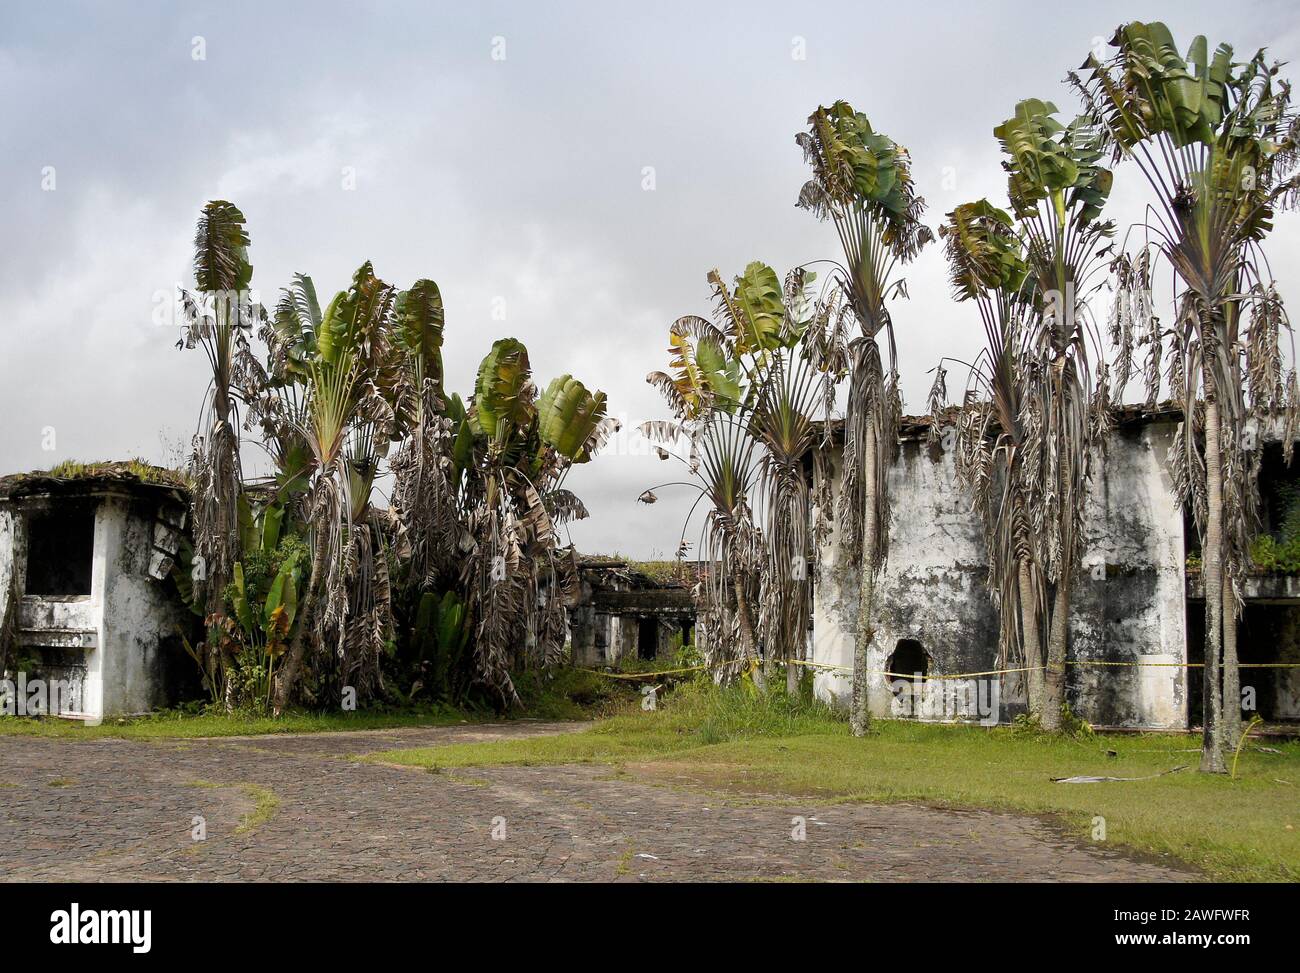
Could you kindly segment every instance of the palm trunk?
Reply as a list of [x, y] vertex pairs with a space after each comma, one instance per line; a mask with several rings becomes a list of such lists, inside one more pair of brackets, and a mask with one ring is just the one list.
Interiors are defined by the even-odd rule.
[[318, 530], [307, 590], [304, 595], [297, 620], [298, 627], [277, 680], [275, 688], [274, 716], [280, 716], [288, 705], [301, 672], [307, 634], [312, 624], [318, 583], [324, 560], [326, 541], [324, 530]]
[[736, 598], [738, 619], [741, 631], [742, 652], [756, 687], [762, 692], [766, 692], [766, 679], [755, 650], [755, 639], [749, 603], [744, 590], [744, 586], [740, 573], [733, 574], [733, 590]]
[[1223, 707], [1220, 670], [1223, 628], [1222, 623], [1224, 598], [1222, 570], [1223, 537], [1222, 532], [1222, 464], [1219, 435], [1220, 431], [1219, 408], [1211, 390], [1207, 390], [1205, 418], [1205, 451], [1208, 507], [1205, 548], [1203, 552], [1203, 568], [1206, 608], [1204, 659], [1204, 721], [1202, 754], [1200, 771], [1210, 773], [1226, 773], [1223, 755], [1222, 712]]
[[1223, 587], [1222, 625], [1223, 631], [1223, 670], [1222, 674], [1223, 696], [1223, 730], [1222, 735], [1224, 754], [1235, 750], [1242, 730], [1240, 680], [1237, 650], [1237, 630], [1236, 607], [1230, 584], [1225, 580]]
[[874, 606], [877, 520], [877, 440], [874, 422], [869, 421], [866, 428], [863, 471], [865, 506], [863, 513], [859, 600], [855, 637], [852, 679], [851, 730], [854, 736], [862, 737], [867, 732], [870, 722], [868, 707], [868, 679], [869, 651], [874, 638], [874, 631], [872, 619]]
[[[228, 582], [224, 562], [232, 553], [227, 549], [220, 563], [213, 566], [207, 580], [209, 632], [217, 632], [217, 643], [211, 647], [214, 673], [220, 670], [225, 685], [223, 704], [227, 715], [234, 710], [233, 684], [229, 674], [235, 662], [223, 648], [226, 615], [225, 588]], [[216, 450], [226, 443], [225, 430], [230, 429], [229, 420], [231, 409], [228, 387], [229, 379], [220, 379], [227, 371], [218, 375], [214, 395], [214, 411], [217, 419], [210, 433], [212, 450], [209, 460], [210, 467], [220, 472], [211, 478], [218, 489], [225, 493], [227, 462], [233, 469], [233, 457], [218, 458]], [[239, 497], [233, 496], [224, 499], [233, 510]], [[221, 538], [222, 547], [226, 547], [226, 537]]]
[[1043, 689], [1043, 705], [1040, 718], [1042, 728], [1048, 732], [1057, 732], [1061, 729], [1064, 703], [1065, 679], [1065, 667], [1068, 639], [1069, 592], [1068, 577], [1062, 577], [1056, 586], [1054, 594]]
[[1041, 714], [1043, 710], [1044, 661], [1037, 616], [1037, 606], [1033, 594], [1032, 564], [1028, 558], [1022, 558], [1018, 565], [1018, 591], [1020, 603], [1022, 640], [1028, 697], [1027, 704], [1030, 714]]

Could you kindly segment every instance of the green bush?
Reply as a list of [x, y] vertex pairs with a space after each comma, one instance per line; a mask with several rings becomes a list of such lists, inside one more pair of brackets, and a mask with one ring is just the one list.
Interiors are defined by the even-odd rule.
[[1258, 537], [1251, 546], [1251, 558], [1257, 568], [1270, 573], [1293, 574], [1300, 573], [1300, 487], [1286, 486], [1278, 490], [1277, 498], [1284, 511], [1279, 529], [1276, 534], [1265, 534]]

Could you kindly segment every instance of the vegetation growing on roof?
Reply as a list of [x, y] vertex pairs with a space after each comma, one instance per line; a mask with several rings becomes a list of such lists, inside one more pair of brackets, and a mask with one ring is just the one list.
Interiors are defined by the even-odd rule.
[[46, 470], [38, 470], [4, 477], [0, 482], [19, 484], [45, 479], [66, 480], [113, 480], [184, 489], [189, 489], [189, 480], [182, 471], [153, 465], [139, 458], [117, 461], [89, 461], [65, 460]]

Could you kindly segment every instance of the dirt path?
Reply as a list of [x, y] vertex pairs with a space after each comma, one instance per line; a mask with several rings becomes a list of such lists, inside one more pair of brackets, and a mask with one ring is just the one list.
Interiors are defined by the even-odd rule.
[[[346, 757], [378, 750], [574, 731], [573, 724], [514, 724], [157, 742], [0, 737], [0, 839], [4, 880], [438, 880], [442, 881], [775, 880], [1138, 881], [1187, 880], [1192, 874], [1067, 839], [1036, 818], [1006, 814], [944, 811], [908, 805], [820, 805], [789, 799], [765, 802], [649, 783], [603, 766], [499, 767], [436, 773], [353, 762]], [[207, 840], [194, 841], [195, 817], [202, 817]], [[800, 818], [806, 840], [793, 839]]]

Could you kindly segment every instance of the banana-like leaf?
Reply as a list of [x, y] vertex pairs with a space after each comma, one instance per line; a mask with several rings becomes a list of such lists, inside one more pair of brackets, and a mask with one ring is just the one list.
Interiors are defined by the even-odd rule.
[[297, 585], [296, 581], [297, 565], [296, 557], [291, 557], [284, 562], [274, 578], [268, 591], [264, 608], [264, 629], [270, 634], [274, 614], [278, 609], [286, 615], [288, 624], [291, 626], [297, 610]]
[[282, 368], [290, 375], [300, 379], [305, 377], [307, 364], [317, 354], [317, 338], [323, 318], [312, 279], [301, 273], [294, 275], [293, 283], [283, 291], [271, 321], [271, 328], [283, 358]]
[[284, 653], [288, 647], [288, 638], [292, 625], [292, 617], [283, 604], [274, 610], [268, 619], [265, 630], [266, 634], [266, 651], [269, 657], [274, 660]]
[[739, 361], [729, 353], [735, 347], [723, 332], [705, 319], [688, 314], [674, 322], [669, 331], [670, 372], [654, 371], [647, 376], [647, 382], [657, 388], [666, 398], [679, 418], [696, 418], [707, 408], [720, 408], [726, 411], [734, 411], [742, 396]]
[[336, 364], [347, 345], [348, 327], [347, 322], [350, 316], [349, 296], [347, 291], [338, 291], [324, 312], [317, 340], [317, 346], [320, 359], [327, 364]]
[[1221, 43], [1210, 57], [1206, 37], [1196, 36], [1184, 57], [1180, 56], [1172, 34], [1164, 23], [1135, 21], [1120, 26], [1109, 43], [1117, 48], [1118, 74], [1114, 76], [1091, 54], [1083, 66], [1091, 72], [1091, 97], [1105, 126], [1125, 149], [1156, 135], [1167, 134], [1175, 146], [1181, 148], [1194, 143], [1214, 145], [1237, 79], [1233, 77], [1233, 52], [1230, 46]]
[[567, 374], [554, 379], [537, 402], [538, 426], [542, 440], [553, 447], [559, 454], [576, 463], [585, 463], [591, 459], [592, 445], [605, 418], [606, 408], [606, 395], [602, 392], [592, 393], [578, 380]]
[[1075, 209], [1074, 221], [1081, 227], [1091, 224], [1099, 215], [1110, 192], [1113, 173], [1098, 164], [1103, 152], [1101, 136], [1086, 117], [1078, 117], [1067, 127], [1054, 118], [1057, 108], [1053, 103], [1029, 98], [1017, 104], [1014, 115], [993, 130], [1007, 156], [1003, 164], [1009, 175], [1009, 196], [1017, 216], [1024, 218], [1033, 215], [1040, 200], [1051, 200], [1059, 223], [1065, 223], [1068, 210]]
[[820, 107], [808, 118], [809, 129], [795, 136], [814, 172], [814, 177], [801, 191], [798, 205], [822, 217], [860, 206], [869, 218], [882, 223], [884, 242], [905, 259], [911, 259], [932, 236], [920, 222], [925, 203], [914, 191], [908, 151], [883, 134], [875, 132], [866, 116], [841, 99], [828, 108]]
[[267, 504], [262, 511], [261, 543], [260, 548], [265, 555], [273, 552], [278, 544], [284, 515], [284, 507], [277, 504]]
[[397, 295], [396, 310], [399, 340], [415, 362], [417, 375], [420, 379], [428, 378], [440, 383], [442, 379], [441, 347], [443, 343], [445, 312], [439, 287], [433, 280], [422, 279], [415, 282], [410, 289]]
[[247, 495], [241, 492], [236, 499], [236, 510], [241, 550], [247, 552], [257, 551], [261, 549], [261, 536], [250, 500]]
[[245, 579], [242, 562], [234, 563], [233, 580], [234, 596], [233, 600], [236, 616], [245, 631], [251, 633], [255, 631], [256, 627], [245, 583]]
[[734, 302], [741, 312], [736, 322], [737, 332], [733, 337], [738, 355], [772, 350], [782, 345], [782, 326], [786, 316], [782, 283], [773, 268], [759, 261], [752, 261], [735, 281]]
[[534, 413], [533, 390], [530, 365], [526, 348], [522, 343], [512, 338], [496, 340], [491, 350], [481, 363], [475, 388], [474, 413], [478, 427], [490, 438], [502, 441], [518, 430], [527, 428], [531, 423]]
[[346, 291], [339, 292], [331, 302], [323, 317], [317, 343], [321, 359], [330, 364], [339, 363], [345, 356], [360, 355], [373, 362], [373, 355], [382, 348], [382, 330], [388, 324], [396, 293], [393, 288], [375, 276], [372, 265], [368, 260], [354, 273], [351, 287]]
[[940, 229], [950, 264], [950, 278], [957, 300], [973, 299], [987, 291], [1017, 292], [1025, 280], [1027, 269], [1022, 247], [1009, 214], [995, 207], [985, 198], [977, 201], [960, 205], [948, 215], [947, 221]]
[[198, 289], [205, 292], [235, 292], [247, 289], [251, 281], [252, 267], [248, 259], [249, 236], [246, 231], [244, 214], [236, 207], [223, 199], [206, 203], [199, 220], [195, 240], [194, 270]]
[[458, 651], [465, 645], [469, 632], [464, 623], [466, 616], [466, 606], [455, 592], [447, 591], [437, 605], [435, 630], [438, 646], [443, 652]]

